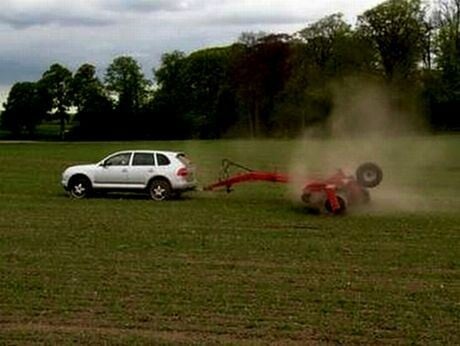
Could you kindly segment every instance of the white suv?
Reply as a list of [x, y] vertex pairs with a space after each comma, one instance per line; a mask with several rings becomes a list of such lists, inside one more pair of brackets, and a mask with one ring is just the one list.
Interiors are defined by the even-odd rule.
[[172, 195], [196, 188], [195, 169], [183, 152], [141, 150], [130, 150], [113, 153], [96, 164], [71, 166], [64, 171], [62, 177], [62, 184], [73, 198], [84, 198], [94, 191], [120, 191], [147, 192], [153, 200], [162, 200], [169, 199]]

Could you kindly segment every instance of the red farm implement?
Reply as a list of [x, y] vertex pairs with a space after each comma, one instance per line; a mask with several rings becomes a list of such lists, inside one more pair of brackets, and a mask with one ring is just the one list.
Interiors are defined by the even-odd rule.
[[[340, 169], [334, 174], [324, 179], [308, 179], [303, 185], [301, 193], [301, 200], [307, 205], [309, 209], [322, 212], [324, 211], [334, 214], [342, 214], [350, 205], [368, 203], [370, 199], [368, 189], [377, 186], [381, 181], [383, 176], [382, 171], [375, 163], [364, 163], [357, 168], [355, 176], [351, 175], [347, 175]], [[203, 188], [206, 190], [213, 190], [221, 188], [225, 188], [228, 192], [232, 191], [232, 187], [237, 184], [254, 181], [262, 181], [280, 183], [288, 183], [294, 180], [286, 174], [253, 170], [224, 158], [222, 162], [222, 168], [220, 177], [218, 181]], [[231, 166], [241, 170], [231, 175], [230, 170]]]

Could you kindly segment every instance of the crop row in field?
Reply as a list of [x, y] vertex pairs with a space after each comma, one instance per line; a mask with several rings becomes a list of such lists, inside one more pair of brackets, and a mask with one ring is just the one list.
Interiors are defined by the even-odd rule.
[[[216, 141], [93, 143], [32, 143], [0, 144], [0, 343], [152, 343], [350, 343], [458, 343], [460, 276], [458, 251], [460, 228], [460, 137], [446, 136], [363, 143], [344, 141]], [[221, 158], [227, 157], [255, 168], [299, 174], [330, 170], [336, 165], [352, 170], [358, 161], [377, 160], [384, 169], [384, 183], [372, 192], [373, 202], [368, 208], [352, 211], [343, 218], [308, 214], [290, 186], [258, 183], [237, 186], [232, 194], [201, 192], [190, 193], [182, 199], [157, 204], [145, 198], [126, 195], [112, 195], [84, 200], [70, 200], [59, 184], [61, 171], [68, 165], [96, 161], [112, 151], [129, 148], [185, 150], [198, 166], [200, 181], [204, 184], [216, 180]]]

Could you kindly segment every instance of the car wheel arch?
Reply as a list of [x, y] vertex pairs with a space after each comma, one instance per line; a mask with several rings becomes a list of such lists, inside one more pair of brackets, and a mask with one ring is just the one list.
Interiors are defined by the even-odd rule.
[[86, 174], [82, 173], [76, 173], [71, 176], [68, 181], [68, 186], [72, 186], [71, 185], [75, 180], [80, 179], [85, 179], [89, 184], [91, 188], [93, 185], [92, 180]]
[[172, 189], [172, 184], [170, 180], [166, 177], [161, 175], [157, 175], [152, 177], [148, 180], [146, 187], [147, 189], [151, 184], [151, 183], [158, 180], [162, 180], [167, 182]]

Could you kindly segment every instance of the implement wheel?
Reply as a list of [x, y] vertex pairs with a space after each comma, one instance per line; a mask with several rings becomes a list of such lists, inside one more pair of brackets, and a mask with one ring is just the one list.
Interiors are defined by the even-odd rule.
[[347, 204], [346, 200], [343, 196], [337, 195], [336, 197], [339, 204], [339, 208], [335, 210], [333, 210], [333, 208], [328, 198], [325, 203], [325, 208], [328, 212], [333, 214], [335, 215], [339, 215], [344, 214], [347, 208]]
[[373, 163], [368, 162], [361, 165], [357, 168], [356, 174], [356, 178], [359, 184], [364, 187], [369, 188], [375, 187], [375, 186], [379, 185], [382, 180], [383, 176], [383, 172], [379, 166]]

